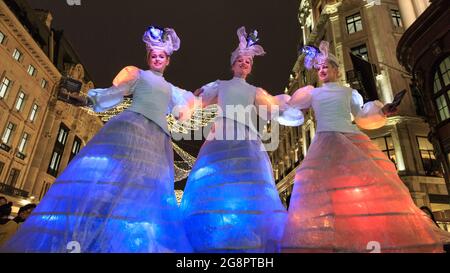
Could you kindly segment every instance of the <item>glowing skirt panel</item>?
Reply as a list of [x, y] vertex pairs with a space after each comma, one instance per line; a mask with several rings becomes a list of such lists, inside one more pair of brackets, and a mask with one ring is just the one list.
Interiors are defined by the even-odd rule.
[[396, 166], [363, 134], [344, 134], [336, 132], [324, 132], [316, 135], [305, 159], [297, 171], [289, 209], [288, 219], [282, 241], [282, 252], [371, 252], [375, 251], [388, 252], [441, 252], [442, 248], [436, 226], [414, 203], [407, 188], [397, 174]]
[[[261, 141], [256, 136], [255, 140], [207, 140], [202, 147], [188, 179], [181, 205], [186, 233], [195, 251], [200, 252], [249, 252], [253, 253], [272, 252], [279, 252], [280, 242], [287, 213], [279, 197], [272, 174], [272, 168], [267, 153], [261, 149]], [[235, 123], [235, 129], [248, 136], [250, 133], [247, 127]]]
[[69, 252], [78, 248], [82, 252], [190, 252], [191, 248], [180, 224], [178, 209], [174, 192], [173, 169], [173, 154], [170, 138], [154, 123], [143, 116], [128, 110], [109, 121], [101, 130], [73, 160], [52, 186], [36, 209], [2, 251], [13, 252]]

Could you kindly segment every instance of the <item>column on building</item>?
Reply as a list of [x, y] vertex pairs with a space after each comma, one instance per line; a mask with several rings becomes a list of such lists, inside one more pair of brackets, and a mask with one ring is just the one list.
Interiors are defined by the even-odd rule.
[[35, 156], [32, 163], [30, 170], [26, 187], [29, 188], [31, 193], [36, 196], [39, 194], [43, 186], [45, 174], [43, 174], [48, 168], [51, 158], [55, 141], [56, 140], [59, 128], [59, 125], [56, 121], [56, 114], [54, 110], [56, 101], [52, 101], [49, 106], [48, 113], [45, 120], [45, 124], [41, 134]]
[[405, 30], [411, 26], [416, 19], [417, 17], [415, 8], [412, 0], [398, 0], [398, 4], [400, 11], [400, 12]]

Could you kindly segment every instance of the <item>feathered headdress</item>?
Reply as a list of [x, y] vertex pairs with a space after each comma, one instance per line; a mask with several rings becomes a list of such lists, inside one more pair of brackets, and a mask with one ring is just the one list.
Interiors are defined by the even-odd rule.
[[245, 27], [240, 27], [237, 31], [237, 35], [239, 39], [239, 44], [235, 51], [232, 53], [231, 60], [231, 64], [233, 64], [239, 56], [249, 56], [253, 58], [255, 56], [261, 56], [266, 53], [262, 47], [257, 44], [259, 40], [258, 36], [258, 32], [256, 30], [247, 35]]
[[149, 52], [153, 49], [161, 50], [165, 51], [167, 55], [171, 55], [173, 52], [178, 50], [180, 46], [180, 40], [175, 31], [171, 28], [163, 28], [165, 29], [153, 26], [149, 26], [143, 36], [143, 40], [146, 45], [147, 52]]
[[303, 47], [302, 52], [304, 55], [305, 53], [304, 63], [305, 67], [309, 70], [313, 68], [317, 68], [318, 66], [319, 65], [327, 61], [334, 63], [335, 65], [339, 67], [339, 62], [336, 56], [335, 56], [329, 52], [329, 42], [323, 40], [320, 44], [319, 48], [317, 48], [313, 46], [307, 46]]

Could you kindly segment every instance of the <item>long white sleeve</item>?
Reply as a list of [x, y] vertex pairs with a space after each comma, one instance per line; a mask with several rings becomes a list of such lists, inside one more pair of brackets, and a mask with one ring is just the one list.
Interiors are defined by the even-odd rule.
[[312, 103], [312, 90], [315, 88], [312, 86], [305, 86], [295, 91], [291, 98], [287, 103], [287, 106], [281, 114], [277, 119], [277, 120], [281, 125], [294, 127], [295, 126], [301, 126], [304, 122], [304, 116], [300, 109], [307, 109], [311, 107]]
[[356, 124], [361, 128], [369, 130], [376, 129], [382, 127], [386, 124], [387, 118], [382, 111], [383, 104], [377, 100], [368, 102], [364, 104], [362, 96], [355, 90], [352, 91], [351, 110], [353, 115], [355, 119]]
[[201, 98], [203, 107], [205, 107], [212, 104], [216, 104], [219, 91], [219, 80], [217, 80], [217, 81], [209, 83], [205, 85], [201, 88], [203, 91], [200, 95], [199, 97]]
[[109, 88], [102, 88], [92, 89], [88, 91], [88, 97], [93, 103], [92, 109], [96, 112], [103, 112], [116, 106], [122, 102], [125, 95], [133, 94], [133, 89], [135, 84], [139, 78], [139, 69], [132, 66], [128, 66], [121, 70], [115, 78], [113, 82], [113, 86]]
[[291, 97], [290, 102], [289, 100], [288, 104], [295, 108], [303, 109], [307, 109], [311, 107], [312, 103], [312, 92], [314, 88], [314, 87], [309, 85], [298, 89], [294, 93]]
[[171, 102], [169, 105], [169, 113], [173, 114], [175, 118], [182, 120], [187, 120], [190, 118], [196, 107], [201, 106], [196, 102], [198, 102], [198, 98], [194, 96], [192, 92], [182, 89], [173, 85], [171, 85], [172, 94], [171, 98]]
[[260, 117], [266, 120], [278, 119], [278, 117], [283, 111], [287, 109], [288, 105], [287, 104], [291, 97], [286, 94], [282, 94], [273, 96], [265, 90], [261, 88], [257, 88], [256, 92], [255, 103], [258, 107], [258, 113]]

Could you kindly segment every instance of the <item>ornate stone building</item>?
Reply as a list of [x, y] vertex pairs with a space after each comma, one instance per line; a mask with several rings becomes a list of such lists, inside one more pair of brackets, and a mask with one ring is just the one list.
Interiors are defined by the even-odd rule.
[[[379, 129], [365, 132], [395, 164], [402, 179], [408, 187], [417, 206], [428, 206], [435, 212], [450, 209], [448, 192], [444, 177], [443, 166], [436, 159], [436, 155], [432, 145], [428, 139], [430, 128], [425, 118], [419, 90], [412, 84], [412, 75], [399, 64], [396, 58], [396, 47], [409, 21], [404, 22], [400, 2], [404, 7], [408, 1], [415, 7], [414, 12], [419, 13], [426, 9], [426, 1], [416, 0], [388, 0], [376, 1], [354, 0], [301, 0], [299, 10], [300, 34], [303, 38], [299, 48], [305, 45], [318, 45], [322, 39], [330, 42], [330, 49], [340, 61], [340, 83], [357, 89], [366, 100], [378, 99], [384, 103], [392, 101], [395, 94], [404, 89], [408, 91], [399, 109], [399, 115], [389, 118], [387, 125]], [[299, 128], [286, 128], [282, 129], [280, 149], [270, 155], [272, 160], [278, 188], [283, 201], [288, 203], [296, 168], [300, 164], [314, 136], [314, 113], [310, 110], [305, 113], [305, 124]], [[294, 66], [287, 93], [291, 94], [301, 86], [309, 84], [317, 86], [317, 79], [314, 72], [307, 71], [303, 66], [303, 58], [300, 54]], [[441, 220], [450, 222], [450, 218]]]
[[[414, 82], [420, 92], [420, 98], [423, 103], [426, 120], [431, 125], [431, 130], [428, 135], [428, 139], [432, 142], [437, 160], [442, 164], [448, 189], [450, 190], [450, 78], [450, 34], [448, 20], [450, 13], [448, 6], [448, 1], [442, 0], [434, 0], [428, 8], [415, 20], [411, 23], [399, 42], [397, 49], [397, 57], [406, 70], [413, 74], [414, 78]], [[404, 14], [416, 15], [411, 7], [406, 6]], [[447, 216], [441, 213], [436, 216], [439, 219]], [[450, 217], [450, 209], [445, 212]]]
[[70, 44], [61, 33], [51, 29], [51, 13], [44, 11], [34, 10], [23, 0], [6, 0], [0, 2], [0, 130], [1, 137], [0, 146], [0, 195], [14, 202], [15, 208], [29, 202], [38, 202], [54, 181], [57, 174], [63, 170], [70, 160], [103, 125], [100, 119], [87, 113], [83, 110], [58, 100], [57, 92], [66, 79], [70, 79], [81, 86], [81, 92], [85, 92], [94, 86]]

